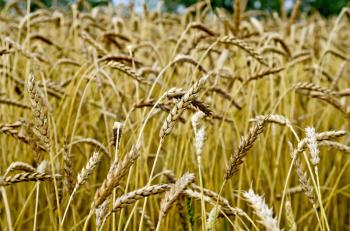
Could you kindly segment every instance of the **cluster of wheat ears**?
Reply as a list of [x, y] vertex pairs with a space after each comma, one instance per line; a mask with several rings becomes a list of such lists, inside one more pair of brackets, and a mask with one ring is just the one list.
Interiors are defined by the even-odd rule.
[[307, 16], [300, 13], [300, 1], [296, 2], [290, 15], [244, 10], [243, 1], [234, 1], [234, 11], [232, 15], [220, 8], [214, 9], [207, 2], [199, 2], [178, 15], [144, 9], [142, 14], [133, 13], [132, 7], [123, 9], [106, 7], [81, 12], [75, 3], [64, 11], [60, 9], [42, 9], [32, 12], [21, 9], [22, 1], [11, 1], [0, 12], [0, 146], [0, 188], [1, 192], [0, 215], [1, 230], [279, 230], [347, 230], [350, 226], [349, 137], [350, 109], [348, 105], [350, 64], [350, 10], [345, 7], [337, 17], [326, 19], [315, 13]]

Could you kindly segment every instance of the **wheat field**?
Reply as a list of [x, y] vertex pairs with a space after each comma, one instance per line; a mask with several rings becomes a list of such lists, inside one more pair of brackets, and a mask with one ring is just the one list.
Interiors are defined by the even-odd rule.
[[1, 44], [0, 53], [0, 191], [0, 230], [300, 230], [350, 230], [350, 138], [349, 132], [350, 114], [349, 102], [350, 90], [350, 8], [344, 8], [338, 16], [325, 19], [317, 13], [306, 15], [300, 12], [300, 0], [295, 4], [290, 15], [257, 11], [247, 11], [235, 0], [233, 15], [220, 8], [213, 9], [206, 1], [195, 4], [179, 15], [149, 10], [144, 6], [142, 13], [136, 13], [130, 8], [101, 7], [81, 12], [75, 3], [67, 9], [41, 9], [31, 12], [18, 6], [24, 1], [13, 1], [2, 9], [0, 15]]

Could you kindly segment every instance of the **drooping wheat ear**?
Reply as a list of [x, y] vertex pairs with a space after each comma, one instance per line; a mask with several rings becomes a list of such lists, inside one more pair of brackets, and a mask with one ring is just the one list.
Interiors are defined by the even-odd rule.
[[0, 104], [3, 104], [10, 105], [25, 109], [30, 109], [31, 107], [26, 104], [20, 102], [16, 100], [11, 99], [7, 99], [1, 98], [0, 100]]
[[263, 121], [265, 119], [266, 122], [271, 123], [275, 123], [280, 125], [287, 126], [291, 125], [291, 123], [288, 118], [285, 117], [281, 115], [277, 114], [272, 114], [268, 117], [265, 115], [259, 115], [254, 118], [249, 120], [249, 122], [256, 122]]
[[306, 130], [306, 137], [307, 141], [306, 143], [310, 152], [311, 156], [311, 162], [315, 167], [319, 162], [320, 160], [319, 155], [319, 151], [317, 143], [317, 139], [315, 129], [312, 127], [308, 127], [304, 130]]
[[[338, 130], [340, 131], [329, 131], [318, 133], [315, 134], [317, 142], [321, 142], [325, 141], [325, 142], [329, 140], [334, 138], [338, 138], [346, 135], [348, 133], [345, 131]], [[297, 155], [304, 150], [305, 146], [306, 145], [308, 141], [307, 138], [303, 138], [305, 139], [300, 140], [297, 146], [297, 149], [293, 150], [291, 154], [292, 159], [293, 158], [298, 156], [295, 155]]]
[[202, 23], [198, 22], [193, 22], [189, 24], [189, 28], [191, 29], [191, 28], [200, 30], [206, 33], [207, 35], [212, 36], [216, 36], [216, 33], [212, 30]]
[[244, 83], [245, 84], [249, 83], [251, 81], [257, 80], [265, 77], [271, 75], [276, 74], [284, 70], [286, 68], [282, 66], [283, 67], [280, 67], [264, 69], [253, 75], [248, 78]]
[[219, 213], [220, 207], [221, 206], [214, 206], [210, 212], [207, 220], [207, 230], [210, 231], [215, 231], [215, 224]]
[[[48, 122], [48, 118], [46, 114], [44, 99], [37, 86], [33, 73], [30, 73], [29, 78], [27, 84], [27, 91], [29, 95], [34, 119], [35, 126], [38, 131], [40, 135], [39, 137], [45, 146], [46, 149], [49, 150], [51, 145], [49, 131]], [[39, 160], [39, 156], [37, 156], [36, 159]]]
[[294, 161], [294, 165], [296, 169], [297, 174], [299, 179], [300, 184], [306, 196], [310, 201], [313, 205], [316, 205], [315, 193], [314, 192], [312, 185], [311, 185], [309, 177], [307, 176], [307, 172], [305, 172], [302, 166], [299, 158]]
[[225, 181], [229, 179], [238, 171], [240, 166], [243, 162], [244, 157], [246, 156], [248, 152], [252, 147], [254, 143], [262, 132], [265, 125], [266, 119], [263, 119], [265, 120], [259, 122], [252, 128], [251, 128], [246, 137], [241, 138], [241, 140], [237, 151], [234, 152], [231, 156], [225, 172], [224, 179]]
[[321, 93], [328, 95], [335, 96], [337, 96], [337, 92], [334, 91], [330, 89], [326, 88], [325, 88], [314, 83], [308, 82], [299, 82], [294, 85], [294, 89], [298, 90], [301, 89], [305, 90], [318, 92]]
[[27, 163], [17, 161], [10, 164], [10, 165], [7, 169], [4, 174], [4, 177], [8, 175], [10, 173], [14, 171], [22, 171], [31, 173], [36, 172], [36, 169], [34, 167]]
[[190, 104], [196, 97], [199, 92], [203, 87], [204, 83], [214, 74], [210, 73], [209, 73], [193, 84], [189, 90], [186, 93], [176, 104], [170, 112], [165, 121], [160, 131], [160, 138], [163, 139], [168, 135], [169, 135], [174, 127], [176, 122], [183, 112]]
[[297, 229], [297, 227], [294, 216], [292, 209], [290, 200], [286, 200], [285, 205], [285, 209], [287, 224], [287, 230], [292, 231], [296, 231]]
[[[211, 204], [212, 205], [216, 206], [217, 204], [217, 200], [206, 195], [203, 197], [202, 196], [201, 192], [197, 191], [193, 191], [193, 190], [188, 189], [184, 191], [187, 197], [193, 198], [197, 200], [201, 200], [203, 198], [204, 200], [206, 202]], [[228, 215], [241, 216], [245, 216], [246, 214], [243, 210], [239, 208], [235, 208], [230, 206], [226, 206], [224, 207], [220, 207], [223, 212]], [[221, 204], [218, 205], [222, 206]]]
[[330, 141], [321, 141], [319, 144], [319, 146], [324, 146], [339, 150], [340, 151], [341, 151], [347, 154], [350, 154], [350, 147], [344, 144], [338, 142]]
[[132, 78], [133, 79], [141, 83], [150, 84], [147, 80], [145, 80], [143, 76], [136, 72], [130, 67], [120, 62], [114, 61], [110, 61], [105, 64], [109, 67], [113, 68], [111, 69], [116, 69], [126, 74]]
[[[215, 206], [217, 204], [220, 205], [222, 210], [229, 214], [235, 215], [239, 215], [242, 211], [236, 208], [232, 208], [228, 200], [222, 196], [215, 192], [209, 189], [201, 187], [193, 183], [192, 183], [190, 187], [196, 191], [191, 191], [193, 195], [192, 196], [197, 193], [199, 193], [200, 196], [203, 190], [203, 192], [204, 196], [208, 198], [208, 202], [212, 201]], [[170, 170], [168, 170], [163, 173], [166, 177], [169, 183], [175, 184], [176, 180], [174, 173]], [[201, 195], [199, 198], [200, 199]]]
[[274, 45], [266, 45], [261, 48], [260, 47], [259, 53], [261, 54], [272, 53], [277, 54], [283, 56], [287, 58], [289, 57], [288, 53], [287, 53], [283, 50], [278, 48]]
[[108, 150], [102, 143], [95, 139], [91, 138], [80, 138], [82, 139], [78, 139], [73, 141], [69, 144], [70, 146], [73, 145], [81, 143], [84, 143], [96, 146], [98, 148], [102, 151], [102, 153], [106, 154], [110, 159], [111, 157], [111, 155]]
[[8, 124], [0, 124], [0, 132], [13, 137], [17, 139], [26, 144], [28, 144], [30, 143], [30, 139], [28, 137], [21, 133], [17, 130], [15, 129], [22, 125], [23, 124], [19, 121], [14, 122], [16, 123]]
[[306, 139], [302, 139], [298, 144], [297, 148], [294, 150], [292, 150], [290, 154], [292, 159], [294, 159], [294, 166], [296, 170], [298, 177], [300, 185], [301, 186], [304, 193], [309, 200], [313, 205], [316, 205], [315, 195], [314, 190], [310, 182], [310, 180], [307, 174], [307, 172], [305, 172], [298, 156], [299, 153], [303, 151], [304, 146], [306, 145], [307, 141]]
[[329, 131], [318, 133], [316, 135], [317, 141], [330, 140], [328, 139], [338, 138], [346, 135], [349, 132], [340, 130], [338, 131]]
[[29, 51], [25, 49], [19, 44], [11, 39], [12, 38], [6, 37], [4, 40], [5, 42], [9, 44], [17, 51], [25, 57], [29, 59], [33, 59], [33, 60], [37, 58], [36, 54], [34, 54]]
[[219, 42], [227, 44], [231, 44], [237, 46], [245, 51], [258, 61], [260, 63], [266, 66], [268, 66], [268, 65], [264, 59], [254, 48], [250, 46], [242, 40], [235, 37], [231, 35], [228, 35], [221, 38], [220, 38]]
[[331, 95], [320, 93], [316, 93], [311, 95], [313, 97], [324, 101], [328, 103], [341, 112], [346, 116], [349, 121], [350, 119], [350, 113], [348, 107], [340, 102], [341, 101]]
[[209, 91], [213, 91], [217, 93], [221, 96], [229, 101], [232, 105], [233, 106], [237, 108], [239, 110], [243, 109], [242, 108], [242, 107], [228, 92], [222, 88], [216, 87], [212, 87], [207, 90]]
[[158, 185], [147, 186], [128, 193], [125, 195], [120, 197], [114, 202], [113, 207], [113, 212], [117, 212], [118, 211], [122, 208], [126, 207], [131, 204], [135, 203], [137, 201], [150, 196], [162, 193], [169, 190], [172, 186], [169, 184], [156, 184]]
[[243, 193], [244, 198], [248, 201], [250, 205], [255, 211], [260, 220], [259, 222], [268, 230], [271, 231], [278, 231], [280, 230], [277, 219], [273, 217], [273, 211], [266, 205], [265, 200], [263, 197], [258, 195], [254, 193], [253, 189], [249, 189], [249, 191]]
[[86, 42], [87, 42], [94, 47], [97, 51], [103, 55], [106, 55], [108, 52], [105, 48], [89, 35], [87, 32], [83, 31], [79, 34]]
[[178, 54], [174, 59], [174, 60], [171, 64], [173, 65], [177, 63], [189, 63], [195, 66], [196, 67], [205, 74], [209, 72], [199, 63], [193, 58], [192, 57], [188, 55]]
[[176, 201], [178, 198], [184, 191], [195, 179], [195, 175], [191, 173], [185, 173], [180, 179], [175, 182], [175, 184], [171, 186], [170, 190], [166, 193], [164, 198], [161, 203], [160, 216], [161, 217], [165, 217], [169, 210]]
[[231, 206], [228, 200], [222, 196], [215, 192], [211, 190], [206, 188], [202, 188], [195, 184], [192, 184], [191, 187], [193, 189], [197, 192], [201, 193], [203, 190], [203, 194], [222, 207], [221, 208], [221, 209], [226, 210], [230, 210]]
[[67, 188], [69, 193], [72, 193], [74, 186], [74, 174], [72, 161], [72, 157], [68, 147], [67, 141], [65, 138], [63, 146], [63, 157], [64, 175], [64, 183]]
[[139, 148], [141, 147], [132, 147], [131, 151], [127, 154], [107, 176], [105, 180], [103, 182], [101, 186], [96, 192], [94, 198], [93, 207], [96, 208], [105, 200], [106, 200], [108, 196], [110, 196], [114, 188], [117, 187], [122, 179], [127, 173], [136, 160], [140, 155], [140, 151]]
[[145, 223], [148, 228], [148, 230], [153, 231], [155, 230], [155, 226], [151, 218], [146, 212], [147, 211], [143, 211], [143, 209], [139, 207], [137, 207], [137, 211], [141, 216], [143, 213], [143, 218], [145, 221]]
[[97, 166], [101, 159], [101, 156], [99, 152], [94, 152], [87, 163], [81, 170], [77, 177], [76, 183], [71, 194], [64, 213], [61, 223], [62, 224], [64, 223], [70, 204], [73, 199], [73, 198], [79, 187], [86, 183], [86, 182], [88, 178], [93, 172], [93, 171]]
[[52, 175], [46, 173], [32, 172], [27, 172], [25, 173], [20, 173], [13, 176], [8, 176], [4, 178], [0, 178], [0, 186], [6, 186], [11, 185], [16, 183], [34, 181], [52, 181], [54, 177], [57, 179], [61, 178], [61, 175], [57, 174], [53, 177]]

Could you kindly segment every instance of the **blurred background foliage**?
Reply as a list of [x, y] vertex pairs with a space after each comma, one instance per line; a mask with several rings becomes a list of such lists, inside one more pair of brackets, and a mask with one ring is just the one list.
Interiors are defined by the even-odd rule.
[[[141, 4], [142, 0], [76, 0], [78, 1], [70, 0], [31, 0], [31, 9], [33, 10], [44, 7], [65, 7], [73, 2], [77, 2], [81, 10], [98, 6], [121, 3], [128, 4], [128, 3]], [[310, 13], [317, 11], [325, 17], [339, 13], [343, 7], [350, 6], [350, 0], [302, 0], [301, 10], [306, 13]], [[290, 11], [296, 0], [247, 0], [246, 10], [261, 10], [271, 12], [275, 11], [279, 12], [283, 3], [287, 11]], [[170, 12], [178, 12], [185, 8], [190, 6], [193, 4], [198, 2], [200, 0], [163, 0], [164, 4], [164, 10]], [[224, 8], [231, 12], [233, 11], [233, 4], [234, 0], [210, 0], [211, 4], [213, 8], [219, 7]], [[151, 8], [155, 7], [160, 0], [144, 0], [145, 3]], [[7, 3], [15, 1], [13, 0], [0, 0], [0, 7], [3, 7]], [[26, 0], [22, 0], [23, 4], [25, 5]]]

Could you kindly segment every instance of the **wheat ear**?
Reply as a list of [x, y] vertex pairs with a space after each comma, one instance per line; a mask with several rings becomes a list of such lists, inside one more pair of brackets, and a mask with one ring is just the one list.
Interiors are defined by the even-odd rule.
[[212, 72], [203, 77], [191, 86], [191, 87], [186, 93], [176, 104], [170, 112], [162, 126], [161, 130], [160, 131], [160, 135], [161, 139], [163, 139], [168, 135], [169, 135], [174, 127], [176, 122], [178, 118], [180, 118], [183, 112], [190, 104], [196, 97], [196, 96], [203, 87], [204, 83], [212, 76]]
[[77, 178], [75, 186], [71, 194], [64, 213], [61, 224], [63, 224], [65, 220], [66, 214], [67, 216], [68, 209], [73, 198], [76, 192], [81, 185], [85, 184], [88, 178], [93, 172], [93, 171], [97, 166], [101, 159], [101, 156], [99, 152], [95, 152], [91, 157], [87, 163], [86, 166], [83, 167], [80, 172], [77, 176]]
[[119, 185], [121, 180], [125, 176], [140, 154], [139, 147], [132, 147], [131, 151], [129, 152], [107, 176], [107, 177], [103, 182], [101, 186], [96, 192], [94, 198], [93, 207], [96, 208], [112, 193], [113, 189]]
[[257, 139], [259, 135], [263, 132], [263, 129], [265, 124], [265, 120], [259, 122], [252, 128], [251, 128], [246, 137], [242, 138], [239, 145], [238, 150], [234, 152], [231, 156], [225, 172], [224, 179], [225, 181], [229, 179], [233, 176], [234, 173], [238, 171], [240, 166], [243, 162], [244, 157], [248, 154], [248, 152], [252, 147], [254, 143]]

